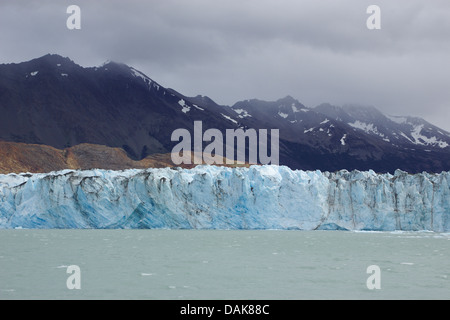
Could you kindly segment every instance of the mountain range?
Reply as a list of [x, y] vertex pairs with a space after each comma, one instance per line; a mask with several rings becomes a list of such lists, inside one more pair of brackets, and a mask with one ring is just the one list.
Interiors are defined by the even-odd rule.
[[188, 97], [172, 89], [164, 87], [139, 70], [122, 63], [109, 62], [97, 67], [82, 67], [68, 58], [53, 54], [49, 54], [20, 64], [0, 64], [0, 173], [24, 171], [39, 172], [68, 168], [73, 169], [80, 168], [123, 169], [131, 167], [171, 166], [170, 154], [176, 142], [170, 140], [174, 129], [183, 128], [193, 132], [194, 121], [202, 121], [204, 130], [214, 128], [223, 132], [227, 129], [280, 129], [280, 164], [294, 169], [332, 171], [344, 169], [373, 170], [377, 172], [393, 172], [398, 169], [413, 173], [425, 171], [438, 172], [450, 170], [450, 133], [416, 117], [385, 115], [374, 107], [353, 105], [335, 106], [325, 103], [310, 109], [289, 95], [276, 101], [249, 100], [240, 101], [231, 106], [219, 105], [207, 96]]

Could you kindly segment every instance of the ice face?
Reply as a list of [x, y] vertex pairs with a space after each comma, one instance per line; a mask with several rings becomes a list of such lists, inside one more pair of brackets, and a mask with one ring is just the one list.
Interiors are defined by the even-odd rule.
[[450, 232], [450, 172], [435, 174], [424, 173], [412, 175], [398, 170], [394, 175], [345, 170], [333, 173], [316, 171], [295, 171], [283, 166], [272, 166], [266, 165], [247, 168], [231, 168], [211, 166], [198, 166], [192, 169], [172, 168], [116, 171], [98, 170], [78, 171], [68, 170], [43, 174], [19, 174], [0, 175], [0, 228], [149, 228], [246, 229], [300, 229], [304, 230], [331, 229], [362, 230], [427, 230], [439, 232]]

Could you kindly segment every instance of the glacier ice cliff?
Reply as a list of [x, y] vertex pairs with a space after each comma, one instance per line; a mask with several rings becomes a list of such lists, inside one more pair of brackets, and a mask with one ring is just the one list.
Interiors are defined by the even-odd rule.
[[329, 172], [292, 170], [282, 166], [253, 166], [249, 168], [231, 168], [211, 166], [198, 166], [192, 169], [172, 168], [116, 171], [98, 170], [79, 171], [67, 170], [42, 174], [16, 174], [0, 175], [0, 228], [117, 228], [220, 229], [291, 229], [314, 230], [332, 229], [359, 230], [427, 230], [439, 232], [450, 232], [450, 172], [411, 174], [398, 170], [393, 174], [377, 174], [373, 172], [347, 171]]

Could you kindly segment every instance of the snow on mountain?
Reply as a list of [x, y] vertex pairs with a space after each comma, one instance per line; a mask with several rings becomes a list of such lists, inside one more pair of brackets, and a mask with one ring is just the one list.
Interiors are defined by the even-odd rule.
[[226, 119], [236, 124], [238, 124], [238, 122], [229, 116], [226, 115], [222, 113], [220, 114]]
[[251, 116], [246, 110], [242, 109], [234, 109], [234, 110], [238, 115], [238, 117], [242, 119], [242, 118], [251, 117]]
[[[255, 99], [239, 101], [230, 108], [239, 115], [246, 113], [252, 117], [240, 117], [240, 123], [245, 127], [257, 127], [262, 125], [265, 127], [280, 128], [280, 139], [287, 141], [286, 153], [280, 155], [281, 163], [295, 169], [305, 169], [312, 170], [317, 169], [333, 171], [343, 169], [375, 170], [379, 172], [393, 172], [398, 168], [413, 173], [425, 171], [438, 172], [447, 171], [450, 164], [448, 155], [450, 151], [450, 134], [420, 118], [408, 117], [387, 116], [374, 107], [354, 105], [335, 106], [325, 103], [313, 108], [307, 108], [292, 97], [288, 96], [275, 101], [266, 101]], [[438, 169], [430, 171], [429, 166], [439, 163], [445, 164]], [[294, 165], [284, 161], [285, 156], [299, 163]], [[307, 159], [313, 159], [310, 166], [306, 167], [303, 162]], [[319, 166], [318, 158], [323, 158], [325, 166]], [[342, 163], [336, 168], [330, 167], [332, 163]], [[349, 163], [354, 160], [356, 165], [349, 168]], [[417, 163], [412, 166], [407, 163]], [[359, 166], [363, 163], [368, 166]]]
[[174, 168], [116, 171], [95, 170], [83, 171], [68, 170], [43, 174], [18, 174], [0, 175], [0, 228], [131, 228], [256, 229], [300, 229], [304, 230], [327, 229], [370, 230], [429, 230], [439, 232], [450, 232], [450, 172], [435, 174], [424, 173], [412, 175], [399, 170], [394, 175], [342, 170], [334, 173], [315, 171], [295, 171], [283, 166], [253, 166], [249, 168], [231, 168], [211, 166], [199, 166], [193, 169]]
[[288, 116], [289, 115], [280, 111], [278, 113], [279, 116], [286, 119]]
[[[308, 108], [290, 95], [272, 102], [254, 99], [237, 102], [232, 106], [219, 105], [207, 96], [188, 97], [172, 89], [161, 86], [140, 71], [123, 63], [108, 62], [99, 67], [85, 68], [66, 58], [56, 55], [47, 55], [42, 57], [18, 64], [0, 64], [0, 96], [0, 140], [4, 141], [51, 146], [60, 150], [85, 143], [123, 149], [130, 159], [138, 161], [149, 155], [170, 153], [176, 142], [171, 140], [171, 133], [180, 127], [192, 131], [194, 121], [203, 121], [204, 129], [217, 128], [223, 133], [228, 129], [279, 129], [280, 149], [280, 163], [294, 169], [333, 171], [343, 169], [374, 170], [378, 172], [393, 172], [398, 168], [413, 173], [425, 171], [432, 172], [446, 171], [450, 169], [450, 133], [436, 127], [419, 118], [386, 116], [373, 107], [320, 105], [314, 108]], [[7, 164], [17, 160], [4, 158], [0, 161]], [[29, 162], [34, 162], [35, 154]], [[34, 168], [38, 173], [41, 168]]]
[[134, 77], [142, 79], [148, 86], [148, 89], [151, 90], [153, 86], [158, 92], [159, 91], [161, 87], [160, 85], [151, 79], [143, 73], [142, 72], [131, 67], [126, 66], [131, 72], [131, 73]]
[[253, 117], [260, 120], [272, 122], [277, 121], [276, 119], [293, 123], [299, 122], [304, 115], [301, 115], [309, 111], [305, 106], [290, 96], [275, 101], [266, 101], [255, 99], [242, 101], [238, 102], [231, 107], [234, 112], [238, 113], [240, 118]]
[[141, 78], [144, 82], [149, 83], [147, 82], [152, 82], [152, 80], [148, 77], [146, 76], [141, 72], [133, 68], [130, 68], [130, 70], [135, 77]]
[[438, 139], [436, 136], [428, 137], [422, 134], [422, 132], [424, 125], [422, 124], [423, 125], [419, 125], [413, 126], [413, 130], [411, 132], [411, 136], [413, 137], [415, 145], [416, 144], [423, 145], [430, 146], [428, 145], [436, 146], [436, 145], [440, 147], [441, 148], [446, 148], [449, 144], [446, 142]]
[[206, 110], [205, 109], [200, 107], [195, 104], [193, 104], [193, 108], [194, 107], [199, 110], [202, 111]]
[[182, 108], [181, 112], [182, 111], [184, 113], [185, 113], [189, 112], [191, 108], [190, 107], [186, 105], [186, 103], [184, 99], [182, 99], [178, 101], [178, 103]]
[[345, 135], [340, 139], [341, 144], [344, 146], [346, 145], [345, 140], [347, 138], [347, 134], [343, 134]]
[[373, 133], [378, 135], [379, 133], [376, 126], [375, 125], [375, 128], [373, 124], [367, 124], [367, 123], [356, 120], [354, 123], [349, 123], [350, 126], [360, 129], [367, 133]]
[[438, 128], [432, 125], [421, 118], [385, 115], [373, 107], [348, 105], [342, 107], [332, 106], [328, 104], [324, 104], [314, 108], [315, 111], [328, 116], [334, 120], [346, 124], [356, 130], [361, 131], [368, 135], [375, 137], [389, 143], [395, 147], [406, 148], [421, 146], [443, 149], [447, 148], [450, 144], [449, 136], [445, 134]]

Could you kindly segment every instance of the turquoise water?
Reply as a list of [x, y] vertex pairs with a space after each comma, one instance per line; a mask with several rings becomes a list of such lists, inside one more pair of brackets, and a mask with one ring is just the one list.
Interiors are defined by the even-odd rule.
[[[423, 232], [354, 232], [332, 231], [268, 231], [168, 230], [0, 230], [0, 299], [280, 299], [284, 300], [299, 299], [450, 299], [450, 234]], [[377, 265], [380, 269], [379, 277], [380, 289], [369, 290], [366, 284], [368, 278], [367, 267]], [[70, 290], [67, 286], [67, 279], [73, 275], [66, 271], [71, 264], [80, 267], [77, 280], [82, 288]]]

